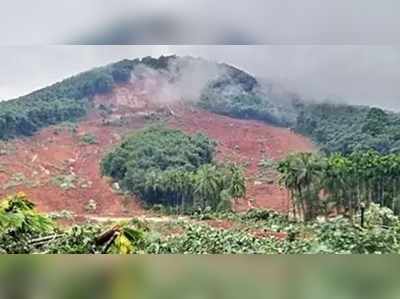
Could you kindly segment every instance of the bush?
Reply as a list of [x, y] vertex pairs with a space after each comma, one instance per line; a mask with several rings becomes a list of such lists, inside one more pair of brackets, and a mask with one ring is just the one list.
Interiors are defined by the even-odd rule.
[[0, 209], [0, 252], [11, 253], [28, 253], [32, 251], [34, 246], [31, 242], [32, 239], [53, 233], [55, 230], [55, 224], [45, 215], [41, 214], [34, 210], [35, 205], [29, 201], [24, 193], [20, 192], [15, 195], [6, 197], [7, 198], [1, 200]]
[[90, 133], [87, 133], [83, 135], [80, 139], [82, 143], [87, 144], [91, 144], [89, 145], [96, 144], [97, 144], [97, 138], [94, 134]]

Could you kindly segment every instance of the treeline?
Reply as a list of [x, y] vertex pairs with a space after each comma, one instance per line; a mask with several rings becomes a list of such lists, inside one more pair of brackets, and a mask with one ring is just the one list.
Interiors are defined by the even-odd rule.
[[296, 129], [298, 132], [311, 137], [317, 143], [321, 146], [321, 150], [326, 153], [341, 152], [339, 153], [349, 154], [355, 151], [360, 151], [372, 149], [384, 154], [392, 153], [400, 151], [400, 114], [388, 112], [378, 108], [372, 108], [364, 106], [356, 106], [341, 104], [320, 103], [322, 104], [307, 104], [299, 106], [299, 112], [297, 120]]
[[321, 214], [328, 214], [334, 211], [347, 215], [351, 218], [357, 212], [373, 203], [392, 209], [396, 214], [400, 214], [400, 154], [394, 154], [382, 155], [375, 151], [355, 152], [349, 155], [335, 154], [324, 156], [318, 154], [306, 153], [292, 154], [278, 164], [278, 169], [281, 175], [281, 183], [288, 189], [293, 205], [293, 215], [302, 216], [305, 220], [310, 220]]
[[127, 138], [102, 160], [101, 167], [103, 175], [109, 176], [119, 183], [121, 188], [137, 195], [148, 205], [160, 204], [178, 208], [182, 211], [200, 208], [204, 209], [208, 207], [213, 210], [228, 207], [230, 199], [245, 196], [245, 186], [244, 177], [240, 168], [234, 165], [224, 166], [217, 166], [213, 161], [215, 143], [204, 135], [198, 134], [191, 136], [176, 130], [164, 128], [157, 126], [144, 129]]

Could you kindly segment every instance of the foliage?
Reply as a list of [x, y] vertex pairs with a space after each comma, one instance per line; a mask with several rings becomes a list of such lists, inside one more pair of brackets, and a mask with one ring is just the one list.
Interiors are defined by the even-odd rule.
[[60, 175], [53, 177], [52, 178], [52, 183], [57, 186], [64, 190], [67, 190], [76, 188], [76, 184], [78, 179], [75, 175], [71, 174], [66, 174], [68, 175]]
[[53, 233], [55, 229], [54, 223], [46, 216], [37, 213], [34, 209], [34, 204], [28, 200], [24, 193], [20, 192], [13, 196], [9, 196], [2, 200], [0, 204], [0, 251], [8, 253], [27, 253], [31, 251], [33, 247], [30, 243], [30, 239]]
[[258, 253], [265, 253], [274, 250], [269, 248], [269, 240], [261, 240], [251, 235], [239, 231], [235, 231], [216, 229], [201, 225], [188, 225], [185, 229], [185, 234], [175, 237], [170, 238], [164, 241], [160, 239], [156, 241], [155, 239], [146, 249], [148, 253], [157, 254], [176, 253], [185, 254], [231, 254], [244, 253], [251, 254]]
[[320, 180], [322, 176], [324, 164], [323, 165], [324, 160], [310, 153], [290, 154], [286, 159], [280, 162], [278, 166], [278, 170], [281, 174], [280, 182], [289, 192], [292, 199], [293, 207], [293, 214], [296, 218], [299, 210], [305, 221], [315, 218], [318, 215], [320, 207], [320, 200], [319, 195], [321, 188], [321, 184]]
[[0, 102], [0, 139], [6, 139], [18, 136], [29, 136], [35, 133], [38, 129], [67, 121], [73, 121], [86, 115], [91, 97], [96, 94], [110, 92], [116, 83], [129, 81], [131, 72], [135, 65], [140, 62], [137, 60], [125, 60], [103, 67], [97, 68], [87, 71], [21, 97], [6, 101]]
[[315, 142], [321, 145], [321, 151], [329, 153], [339, 152], [345, 154], [349, 154], [355, 151], [372, 149], [385, 154], [399, 151], [400, 141], [399, 129], [400, 123], [400, 114], [383, 111], [382, 109], [362, 106], [354, 106], [342, 104], [320, 103], [322, 104], [307, 104], [299, 106], [299, 110], [296, 127], [297, 131], [305, 135], [312, 137]]
[[278, 108], [265, 96], [254, 91], [243, 90], [241, 86], [237, 83], [220, 81], [218, 78], [203, 90], [199, 104], [199, 106], [212, 112], [238, 118], [260, 120], [277, 125], [287, 125], [285, 118], [277, 110]]
[[235, 117], [257, 119], [280, 125], [288, 125], [287, 117], [281, 106], [272, 102], [268, 95], [264, 94], [255, 78], [243, 71], [225, 64], [219, 64], [189, 57], [161, 56], [159, 58], [145, 57], [141, 59], [130, 60], [126, 59], [103, 67], [98, 67], [71, 77], [47, 87], [18, 98], [0, 103], [0, 139], [6, 139], [18, 136], [29, 136], [35, 133], [38, 129], [66, 121], [74, 121], [79, 118], [85, 116], [90, 106], [91, 99], [95, 95], [110, 92], [116, 84], [131, 81], [131, 75], [137, 65], [143, 65], [168, 75], [168, 80], [175, 80], [182, 76], [187, 75], [181, 70], [193, 60], [205, 66], [207, 71], [209, 67], [218, 70], [216, 77], [210, 74], [210, 78], [201, 93], [199, 105], [210, 111]]
[[115, 149], [103, 158], [101, 165], [103, 175], [109, 176], [118, 181], [122, 188], [140, 196], [149, 205], [162, 204], [181, 207], [181, 210], [194, 207], [203, 209], [209, 206], [216, 209], [222, 206], [226, 200], [226, 192], [231, 197], [241, 197], [245, 191], [244, 178], [242, 172], [237, 166], [221, 167], [212, 164], [215, 147], [215, 143], [203, 135], [199, 134], [191, 136], [176, 130], [164, 128], [159, 126], [147, 128], [128, 137]]
[[60, 237], [53, 240], [46, 245], [46, 253], [69, 254], [85, 254], [89, 253], [116, 254], [128, 254], [137, 253], [144, 245], [144, 231], [133, 222], [128, 223], [121, 223], [105, 230], [102, 225], [94, 224], [76, 225], [62, 234]]
[[241, 220], [242, 219], [246, 221], [253, 221], [257, 222], [260, 221], [269, 223], [271, 225], [275, 225], [279, 224], [284, 226], [289, 224], [289, 220], [287, 216], [285, 215], [279, 214], [278, 212], [270, 210], [260, 209], [251, 209], [241, 216]]
[[[364, 228], [341, 216], [334, 218], [303, 223], [290, 220], [285, 216], [272, 211], [258, 210], [251, 210], [243, 214], [229, 213], [212, 213], [216, 217], [228, 218], [239, 225], [228, 229], [217, 229], [204, 224], [189, 222], [176, 223], [183, 232], [171, 235], [160, 235], [146, 223], [135, 219], [113, 225], [91, 224], [75, 225], [68, 229], [60, 229], [47, 217], [36, 212], [32, 203], [28, 201], [25, 194], [20, 193], [2, 200], [0, 211], [0, 251], [6, 253], [35, 253], [94, 254], [99, 253], [124, 254], [147, 253], [158, 254], [162, 253], [187, 254], [283, 254], [318, 253], [400, 253], [400, 219], [389, 209], [371, 205], [366, 212], [366, 220]], [[284, 233], [283, 238], [278, 238], [273, 235], [256, 235], [253, 230], [277, 231]], [[359, 215], [355, 215], [354, 219], [358, 219]]]
[[80, 139], [82, 143], [91, 145], [94, 144], [98, 144], [97, 139], [96, 135], [95, 135], [91, 133], [85, 133]]
[[400, 229], [398, 223], [389, 227], [384, 227], [380, 225], [374, 225], [370, 224], [367, 229], [363, 229], [357, 226], [352, 225], [349, 220], [342, 217], [337, 218], [323, 223], [314, 224], [314, 229], [316, 232], [312, 252], [319, 253], [351, 253], [355, 254], [378, 253], [399, 253]]
[[350, 217], [360, 210], [365, 203], [368, 207], [371, 203], [378, 203], [382, 206], [391, 208], [396, 213], [400, 212], [399, 202], [400, 190], [399, 180], [400, 168], [400, 155], [396, 154], [383, 155], [373, 151], [366, 152], [355, 152], [347, 156], [336, 154], [325, 156], [321, 156], [317, 154], [303, 153], [291, 155], [279, 163], [278, 169], [281, 174], [281, 184], [285, 186], [289, 192], [292, 199], [294, 215], [301, 213], [306, 220], [314, 218], [322, 213], [328, 214], [335, 208], [337, 213], [344, 213]]

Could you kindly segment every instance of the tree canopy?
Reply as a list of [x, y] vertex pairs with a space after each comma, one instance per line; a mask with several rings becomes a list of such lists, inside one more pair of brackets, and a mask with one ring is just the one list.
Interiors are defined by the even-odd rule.
[[382, 155], [375, 151], [355, 152], [350, 155], [334, 154], [326, 156], [309, 153], [292, 154], [279, 163], [278, 169], [281, 174], [281, 182], [288, 190], [292, 199], [293, 207], [293, 214], [301, 214], [306, 219], [312, 219], [321, 214], [328, 214], [334, 211], [352, 216], [364, 206], [369, 206], [372, 202], [391, 209], [397, 214], [400, 213], [399, 201], [400, 197], [400, 154], [394, 154]]
[[316, 143], [320, 145], [323, 152], [332, 153], [337, 152], [349, 154], [355, 151], [369, 150], [372, 149], [384, 154], [400, 151], [400, 114], [385, 111], [379, 108], [360, 106], [356, 106], [341, 104], [321, 103], [319, 104], [310, 104], [302, 105], [299, 110], [296, 127], [298, 132], [311, 137]]
[[163, 204], [184, 209], [188, 207], [204, 208], [208, 207], [215, 208], [222, 207], [230, 197], [238, 198], [244, 195], [245, 191], [244, 178], [239, 167], [232, 165], [228, 167], [217, 166], [213, 160], [216, 143], [202, 134], [188, 135], [176, 130], [156, 126], [144, 129], [129, 136], [118, 146], [104, 157], [101, 163], [102, 173], [111, 177], [120, 184], [123, 189], [136, 194], [148, 204]]

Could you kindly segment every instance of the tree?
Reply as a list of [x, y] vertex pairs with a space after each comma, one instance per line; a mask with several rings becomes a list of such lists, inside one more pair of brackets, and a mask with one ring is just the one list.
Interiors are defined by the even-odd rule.
[[246, 194], [246, 186], [244, 178], [243, 169], [238, 166], [239, 165], [233, 164], [229, 166], [230, 175], [229, 186], [229, 192], [232, 198], [237, 199], [244, 197]]
[[223, 189], [223, 179], [220, 172], [219, 173], [214, 165], [204, 165], [200, 167], [196, 173], [195, 180], [195, 188], [194, 192], [195, 200], [195, 205], [200, 207], [203, 209], [208, 206], [215, 209], [220, 201], [220, 194]]

